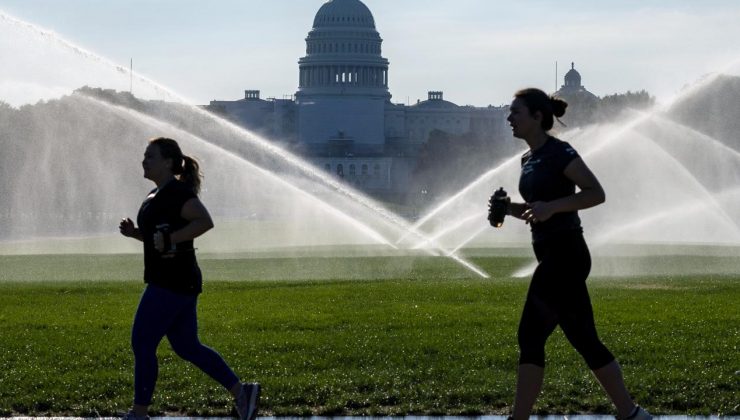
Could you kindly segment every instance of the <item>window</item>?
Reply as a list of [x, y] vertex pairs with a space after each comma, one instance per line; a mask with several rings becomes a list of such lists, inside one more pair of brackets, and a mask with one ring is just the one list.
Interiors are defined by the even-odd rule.
[[375, 164], [374, 167], [374, 176], [376, 177], [380, 177], [380, 166], [379, 164]]
[[350, 164], [349, 169], [349, 174], [352, 178], [353, 177], [356, 175], [356, 168], [354, 164]]
[[327, 163], [325, 165], [325, 169], [327, 172], [331, 172], [331, 164]]
[[342, 164], [338, 164], [337, 167], [336, 172], [338, 176], [343, 178], [344, 177], [343, 166]]
[[368, 175], [368, 165], [366, 164], [362, 164], [361, 169], [361, 175], [366, 176]]

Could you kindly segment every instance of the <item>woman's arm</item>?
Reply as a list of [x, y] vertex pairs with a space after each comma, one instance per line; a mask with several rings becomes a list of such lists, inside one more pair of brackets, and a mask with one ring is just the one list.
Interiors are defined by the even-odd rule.
[[183, 205], [180, 216], [189, 221], [187, 225], [180, 229], [171, 233], [170, 238], [172, 244], [191, 240], [201, 235], [215, 226], [206, 208], [198, 198], [192, 198]]
[[530, 208], [523, 213], [523, 218], [529, 222], [535, 223], [541, 221], [546, 221], [556, 213], [577, 211], [595, 206], [605, 202], [605, 193], [597, 178], [590, 170], [581, 158], [577, 158], [570, 162], [566, 167], [564, 171], [564, 175], [575, 183], [580, 191], [572, 195], [548, 202], [535, 202], [529, 204]]
[[[196, 198], [192, 198], [183, 205], [181, 212], [182, 217], [190, 222], [182, 228], [169, 234], [169, 244], [174, 244], [194, 239], [212, 228], [214, 225], [210, 216], [204, 205]], [[164, 252], [169, 246], [166, 238], [167, 233], [157, 232], [154, 235], [154, 248], [160, 252]]]

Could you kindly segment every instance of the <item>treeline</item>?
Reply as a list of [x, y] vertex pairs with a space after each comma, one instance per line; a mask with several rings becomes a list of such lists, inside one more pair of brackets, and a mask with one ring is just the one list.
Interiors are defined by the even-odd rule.
[[587, 92], [579, 92], [575, 94], [561, 96], [568, 104], [565, 116], [561, 119], [570, 128], [574, 128], [606, 122], [611, 122], [626, 110], [647, 110], [655, 105], [655, 97], [651, 96], [648, 92], [644, 90], [634, 92], [630, 91], [623, 93], [617, 93], [599, 98]]

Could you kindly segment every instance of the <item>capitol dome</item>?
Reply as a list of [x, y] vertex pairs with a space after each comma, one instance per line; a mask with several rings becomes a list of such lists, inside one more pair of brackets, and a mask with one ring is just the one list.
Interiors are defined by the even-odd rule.
[[357, 27], [375, 29], [375, 24], [372, 14], [366, 5], [359, 0], [331, 0], [320, 7], [315, 17], [313, 25], [314, 28], [327, 27]]
[[361, 0], [328, 0], [320, 7], [315, 16], [312, 27], [305, 39], [306, 43], [305, 55], [298, 60], [299, 69], [298, 90], [295, 95], [299, 110], [299, 118], [297, 124], [300, 128], [299, 141], [315, 153], [319, 154], [344, 153], [382, 153], [385, 141], [384, 126], [385, 106], [391, 97], [388, 88], [388, 60], [382, 56], [382, 39], [376, 29], [373, 14]]
[[329, 0], [322, 5], [316, 13], [312, 28], [306, 38], [306, 56], [299, 58], [299, 90], [296, 94], [297, 98], [307, 100], [312, 95], [351, 95], [389, 99], [388, 84], [388, 60], [382, 56], [382, 40], [375, 26], [373, 15], [366, 5], [360, 0]]

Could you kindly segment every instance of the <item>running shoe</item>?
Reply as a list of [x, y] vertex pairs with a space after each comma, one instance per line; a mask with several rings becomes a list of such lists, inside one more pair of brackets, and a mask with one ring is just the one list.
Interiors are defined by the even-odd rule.
[[236, 400], [236, 407], [240, 420], [254, 420], [257, 415], [261, 386], [259, 383], [243, 383], [241, 391]]
[[636, 406], [632, 413], [627, 417], [623, 420], [652, 420], [653, 418], [651, 414], [641, 407], [640, 406]]
[[122, 416], [122, 420], [150, 420], [150, 418], [148, 415], [142, 416], [137, 416], [132, 409]]

